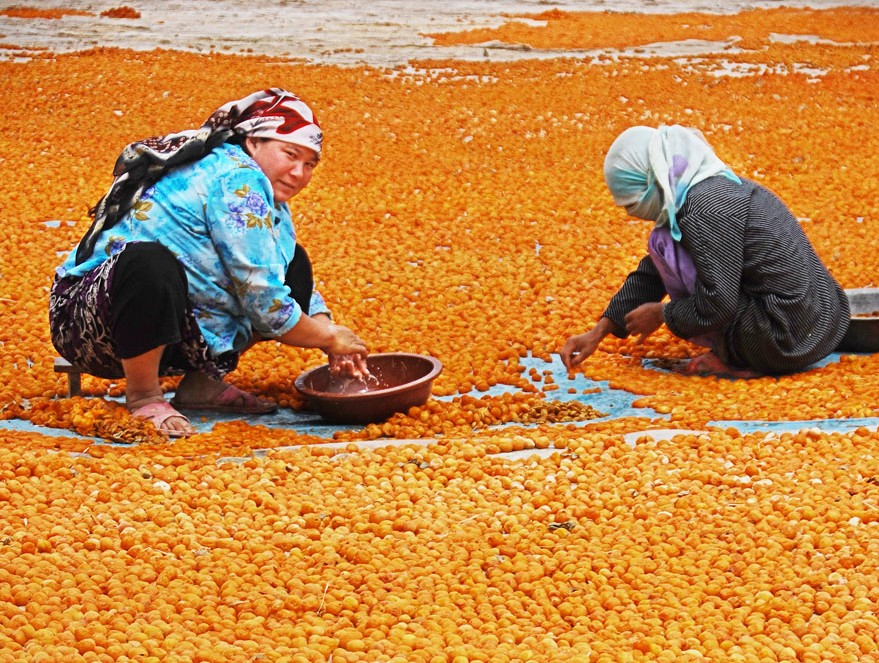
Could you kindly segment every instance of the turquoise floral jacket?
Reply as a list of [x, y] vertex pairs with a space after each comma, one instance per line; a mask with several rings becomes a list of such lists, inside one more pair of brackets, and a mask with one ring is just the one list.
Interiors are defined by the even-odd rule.
[[[122, 249], [128, 242], [153, 241], [163, 244], [177, 256], [186, 271], [190, 298], [196, 318], [209, 347], [215, 355], [245, 348], [255, 332], [270, 338], [281, 336], [296, 325], [303, 313], [283, 281], [295, 250], [296, 235], [287, 203], [275, 205], [270, 183], [253, 159], [239, 146], [227, 143], [216, 148], [201, 160], [174, 169], [146, 191], [131, 211], [114, 226], [100, 236], [91, 258], [77, 266], [72, 252], [58, 270], [59, 277], [69, 275], [82, 276]], [[329, 313], [323, 298], [314, 291], [310, 305], [310, 314]]]

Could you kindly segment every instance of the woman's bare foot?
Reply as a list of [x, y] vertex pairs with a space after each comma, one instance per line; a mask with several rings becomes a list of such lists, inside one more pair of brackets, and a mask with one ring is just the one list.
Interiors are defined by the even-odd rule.
[[762, 374], [749, 369], [741, 369], [733, 368], [727, 365], [716, 355], [712, 352], [708, 352], [691, 359], [678, 369], [681, 373], [689, 375], [712, 375], [743, 379], [760, 377]]

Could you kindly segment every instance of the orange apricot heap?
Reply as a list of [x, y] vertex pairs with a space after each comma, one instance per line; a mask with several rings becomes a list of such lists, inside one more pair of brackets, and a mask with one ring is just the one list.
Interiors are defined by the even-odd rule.
[[83, 436], [102, 438], [116, 442], [130, 443], [156, 442], [164, 439], [151, 422], [133, 418], [124, 405], [110, 401], [85, 399], [81, 397], [61, 399], [51, 399], [40, 397], [27, 400], [22, 404], [13, 404], [9, 409], [9, 415], [15, 418], [28, 419], [32, 424], [56, 428], [67, 428]]
[[141, 17], [140, 12], [128, 6], [122, 6], [116, 7], [101, 12], [101, 16], [110, 18], [123, 19], [137, 19]]
[[[566, 444], [549, 455], [515, 463], [487, 452], [484, 444], [466, 440], [348, 452], [338, 457], [287, 448], [241, 462], [217, 462], [216, 457], [179, 458], [141, 445], [104, 454], [73, 455], [23, 447], [24, 435], [0, 433], [0, 572], [0, 660], [89, 660], [450, 661], [707, 660], [876, 661], [877, 656], [879, 585], [879, 468], [869, 451], [879, 443], [878, 432], [862, 429], [844, 435], [807, 431], [774, 435], [713, 431], [627, 445], [617, 433], [597, 427], [588, 431], [566, 429], [554, 438]], [[536, 433], [494, 433], [498, 444]]]
[[[672, 38], [741, 39], [737, 48], [688, 58], [602, 56], [503, 63], [438, 61], [390, 70], [328, 67], [261, 57], [109, 49], [0, 61], [0, 82], [6, 111], [0, 119], [0, 201], [0, 417], [76, 432], [73, 437], [0, 429], [0, 663], [8, 661], [488, 661], [879, 661], [879, 472], [876, 430], [744, 434], [710, 424], [721, 421], [854, 419], [877, 416], [879, 356], [854, 355], [790, 376], [735, 381], [688, 377], [645, 369], [645, 359], [690, 357], [700, 350], [662, 330], [644, 343], [609, 338], [579, 371], [635, 395], [646, 416], [604, 420], [587, 404], [561, 404], [560, 394], [585, 391], [522, 363], [526, 356], [549, 360], [569, 334], [587, 329], [643, 252], [650, 228], [615, 209], [601, 177], [603, 154], [618, 132], [633, 124], [683, 123], [701, 128], [733, 170], [767, 185], [789, 203], [827, 266], [846, 288], [875, 285], [879, 267], [879, 174], [875, 9], [800, 10], [781, 8], [724, 16], [544, 15], [546, 28], [510, 23], [478, 39], [578, 48], [635, 47]], [[220, 104], [253, 91], [254, 80], [295, 90], [316, 107], [326, 132], [326, 153], [311, 185], [292, 205], [297, 230], [314, 261], [319, 287], [340, 321], [359, 331], [373, 350], [434, 354], [446, 367], [433, 386], [437, 398], [374, 426], [339, 434], [333, 446], [320, 437], [233, 421], [171, 444], [106, 397], [124, 394], [124, 382], [83, 377], [84, 398], [66, 399], [63, 378], [55, 373], [45, 314], [54, 268], [90, 223], [85, 211], [106, 191], [120, 147], [134, 139], [198, 125]], [[229, 381], [295, 410], [304, 405], [292, 382], [324, 358], [318, 353], [262, 344], [244, 357]], [[769, 34], [814, 34], [823, 40], [785, 43]], [[396, 444], [370, 451], [365, 440], [396, 437]], [[670, 440], [652, 439], [651, 429], [681, 430]]]
[[379, 424], [370, 424], [358, 431], [342, 431], [334, 434], [334, 438], [340, 440], [365, 440], [383, 438], [394, 438], [401, 439], [464, 435], [493, 426], [508, 424], [536, 424], [587, 421], [605, 416], [591, 406], [575, 401], [566, 402], [546, 401], [539, 395], [523, 393], [507, 393], [500, 396], [486, 396], [478, 399], [467, 395], [449, 401], [429, 400], [423, 406], [414, 406], [406, 413], [398, 413]]
[[[614, 209], [600, 176], [601, 157], [617, 131], [634, 122], [684, 122], [701, 127], [734, 170], [766, 183], [789, 202], [831, 270], [847, 288], [870, 285], [877, 270], [875, 178], [850, 175], [877, 171], [877, 157], [870, 142], [877, 114], [870, 44], [852, 44], [840, 33], [855, 11], [868, 31], [872, 9], [822, 11], [824, 33], [840, 43], [770, 43], [758, 51], [724, 52], [686, 60], [623, 58], [585, 62], [558, 60], [494, 63], [438, 62], [419, 70], [380, 71], [287, 64], [295, 75], [288, 83], [319, 108], [327, 131], [327, 155], [313, 184], [294, 204], [298, 232], [312, 249], [320, 286], [340, 320], [363, 333], [373, 350], [433, 353], [445, 363], [434, 393], [446, 396], [486, 391], [499, 384], [534, 389], [519, 361], [528, 354], [548, 360], [569, 333], [586, 329], [641, 253], [648, 228]], [[104, 192], [118, 147], [135, 137], [160, 133], [172, 127], [197, 125], [215, 106], [253, 87], [238, 58], [165, 52], [142, 53], [97, 49], [80, 54], [1, 64], [4, 92], [14, 110], [4, 120], [0, 156], [45, 184], [28, 192], [13, 178], [0, 183], [8, 231], [2, 242], [0, 293], [0, 355], [9, 379], [0, 380], [0, 404], [59, 396], [64, 384], [53, 372], [44, 312], [53, 268], [87, 226], [86, 208]], [[791, 377], [735, 383], [644, 372], [640, 360], [654, 356], [690, 357], [698, 349], [661, 331], [645, 345], [611, 339], [582, 369], [587, 376], [644, 396], [639, 403], [692, 425], [716, 419], [858, 417], [875, 412], [874, 358], [861, 356]], [[240, 386], [276, 399], [282, 407], [301, 408], [304, 401], [291, 385], [297, 374], [321, 361], [320, 353], [267, 346], [248, 353], [231, 379]], [[734, 22], [755, 32], [772, 31], [776, 13], [756, 11], [704, 20]], [[172, 81], [212, 80], [203, 99], [177, 93]], [[119, 395], [124, 385], [86, 377], [87, 395]], [[247, 56], [246, 64], [266, 80], [281, 71], [274, 60]], [[27, 104], [36, 79], [52, 111], [52, 122]], [[109, 68], [144, 91], [138, 104], [129, 103], [126, 84], [102, 78]], [[653, 41], [662, 33], [650, 18], [638, 28]], [[635, 21], [631, 16], [598, 14], [589, 21]], [[798, 21], [814, 20], [814, 11], [783, 10]], [[530, 93], [542, 99], [541, 113], [522, 102]], [[543, 30], [550, 34], [568, 15], [554, 15]], [[0, 418], [27, 409], [0, 405]], [[352, 90], [342, 104], [333, 89]], [[727, 70], [756, 72], [752, 75], [724, 75]]]
[[812, 38], [819, 34], [824, 39], [853, 44], [875, 44], [879, 36], [879, 10], [869, 7], [820, 9], [778, 7], [773, 9], [758, 9], [732, 14], [714, 14], [687, 12], [672, 14], [638, 14], [618, 12], [590, 12], [574, 13], [552, 10], [536, 15], [511, 15], [510, 18], [527, 18], [530, 22], [510, 21], [497, 28], [484, 28], [451, 33], [427, 34], [438, 44], [446, 45], [500, 42], [511, 44], [523, 44], [536, 49], [614, 49], [638, 47], [653, 43], [691, 40], [732, 41], [738, 48], [759, 49], [771, 43], [774, 33], [803, 38]]
[[27, 19], [59, 19], [65, 16], [92, 16], [91, 12], [74, 9], [67, 9], [61, 8], [49, 9], [20, 6], [13, 6], [0, 10], [0, 15], [14, 18]]

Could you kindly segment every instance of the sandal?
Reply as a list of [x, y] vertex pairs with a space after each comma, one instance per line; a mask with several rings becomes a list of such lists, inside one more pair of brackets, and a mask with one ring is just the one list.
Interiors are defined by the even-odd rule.
[[189, 431], [177, 430], [162, 427], [167, 420], [175, 417], [183, 419], [189, 425], [189, 419], [176, 410], [172, 405], [164, 401], [150, 403], [137, 408], [130, 412], [131, 416], [140, 419], [151, 421], [158, 430], [172, 438], [186, 437], [197, 433], [194, 429]]
[[188, 410], [211, 411], [224, 413], [247, 414], [266, 414], [274, 412], [278, 409], [277, 404], [271, 401], [263, 400], [232, 385], [227, 385], [225, 389], [211, 400], [202, 402], [183, 402], [176, 396], [171, 399], [171, 404], [176, 408]]

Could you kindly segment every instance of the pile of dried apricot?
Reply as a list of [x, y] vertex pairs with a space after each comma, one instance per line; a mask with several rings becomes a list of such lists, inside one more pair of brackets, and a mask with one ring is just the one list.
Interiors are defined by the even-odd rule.
[[[600, 173], [604, 153], [618, 132], [633, 124], [683, 123], [700, 128], [731, 168], [772, 188], [789, 204], [832, 273], [847, 288], [875, 286], [879, 267], [879, 90], [877, 13], [873, 8], [781, 9], [726, 15], [545, 14], [543, 27], [512, 21], [492, 32], [434, 36], [445, 43], [503, 41], [539, 48], [607, 49], [694, 38], [730, 42], [715, 53], [686, 57], [602, 54], [511, 62], [431, 61], [391, 70], [328, 67], [265, 57], [108, 49], [1, 60], [0, 177], [0, 419], [27, 419], [77, 437], [0, 430], [0, 661], [490, 661], [879, 661], [879, 536], [879, 433], [865, 426], [847, 432], [745, 433], [709, 425], [715, 421], [856, 419], [877, 416], [879, 356], [853, 355], [791, 376], [742, 381], [687, 377], [644, 369], [645, 358], [691, 356], [700, 350], [662, 331], [643, 344], [610, 338], [582, 368], [584, 375], [638, 395], [637, 404], [669, 416], [606, 420], [588, 406], [558, 404], [559, 384], [522, 369], [526, 355], [549, 360], [569, 334], [587, 329], [643, 253], [650, 227], [614, 207]], [[437, 399], [378, 425], [340, 436], [341, 450], [316, 437], [238, 422], [219, 424], [210, 432], [170, 444], [103, 397], [120, 395], [125, 385], [85, 376], [84, 398], [64, 399], [66, 384], [54, 371], [46, 312], [53, 270], [89, 226], [86, 211], [107, 189], [118, 150], [133, 139], [199, 125], [217, 106], [267, 85], [292, 89], [314, 105], [326, 133], [325, 154], [310, 186], [291, 205], [298, 233], [314, 261], [318, 284], [340, 322], [358, 330], [374, 352], [404, 351], [436, 355], [446, 367], [433, 386]], [[319, 353], [264, 344], [246, 355], [229, 381], [298, 410], [304, 404], [292, 381], [323, 360]], [[682, 432], [668, 440], [630, 434], [670, 426]], [[396, 437], [396, 444], [368, 451], [361, 440]], [[517, 462], [496, 454], [530, 450], [542, 453]], [[506, 385], [517, 393], [499, 397], [491, 389]], [[91, 436], [137, 445], [95, 444]]]
[[466, 439], [327, 455], [320, 445], [277, 451], [239, 463], [170, 455], [161, 447], [92, 447], [90, 454], [75, 455], [32, 448], [25, 433], [6, 433], [0, 452], [0, 497], [6, 506], [0, 524], [0, 661], [253, 660], [286, 661], [687, 661], [708, 660], [877, 661], [879, 467], [873, 454], [879, 435], [864, 428], [845, 435], [808, 431], [778, 436], [717, 431], [656, 442], [644, 436], [632, 448], [610, 426], [586, 431], [566, 428], [489, 434], [492, 444], [551, 439], [559, 448], [550, 456], [515, 462], [490, 454], [482, 440]]

